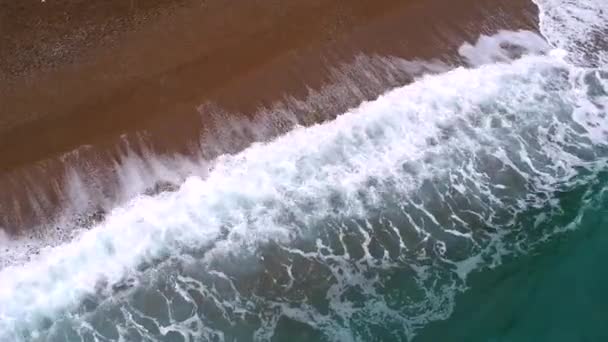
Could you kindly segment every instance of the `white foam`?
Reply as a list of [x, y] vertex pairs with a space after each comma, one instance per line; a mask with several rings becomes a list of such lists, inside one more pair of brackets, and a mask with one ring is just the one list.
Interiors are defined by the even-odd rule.
[[0, 248], [4, 247], [8, 247], [10, 242], [9, 236], [6, 234], [2, 228], [1, 226], [0, 229]]
[[501, 30], [497, 34], [490, 36], [484, 35], [480, 36], [477, 42], [473, 45], [466, 43], [461, 46], [459, 50], [460, 55], [466, 58], [468, 63], [473, 66], [477, 66], [490, 63], [507, 62], [520, 57], [526, 54], [542, 54], [550, 51], [549, 46], [544, 39], [534, 32], [522, 30], [520, 31], [507, 31]]
[[608, 63], [608, 2], [603, 0], [533, 0], [539, 6], [540, 24], [541, 32], [550, 42], [554, 46], [568, 52], [570, 60], [579, 65], [592, 66], [601, 66], [605, 67]]

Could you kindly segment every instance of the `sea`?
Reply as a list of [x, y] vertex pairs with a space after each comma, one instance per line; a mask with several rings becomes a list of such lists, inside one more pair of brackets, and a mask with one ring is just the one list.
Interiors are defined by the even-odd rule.
[[539, 9], [540, 32], [504, 31], [463, 44], [459, 50], [465, 65], [417, 77], [413, 82], [390, 90], [324, 123], [297, 127], [273, 139], [254, 143], [242, 150], [198, 163], [205, 175], [192, 175], [167, 191], [141, 194], [112, 209], [99, 221], [70, 240], [37, 251], [25, 260], [7, 264], [0, 270], [0, 341], [98, 342], [113, 341], [292, 341], [608, 341], [608, 267], [602, 266], [608, 259], [608, 0], [534, 0]]

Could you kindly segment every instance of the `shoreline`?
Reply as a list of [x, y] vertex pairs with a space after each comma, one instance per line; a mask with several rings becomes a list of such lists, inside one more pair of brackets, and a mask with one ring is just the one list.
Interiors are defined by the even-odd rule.
[[[6, 191], [0, 195], [0, 207], [6, 216], [0, 224], [10, 234], [22, 234], [24, 228], [45, 220], [60, 207], [65, 183], [66, 154], [84, 146], [90, 146], [77, 162], [89, 169], [119, 161], [124, 141], [144, 134], [153, 154], [189, 154], [203, 132], [216, 129], [222, 120], [253, 120], [256, 114], [286, 99], [304, 100], [313, 92], [335, 83], [330, 71], [345, 65], [356, 65], [357, 56], [382, 56], [407, 60], [438, 60], [453, 65], [461, 64], [456, 50], [464, 42], [501, 29], [536, 29], [536, 7], [529, 1], [487, 0], [481, 3], [470, 0], [461, 0], [461, 4], [448, 8], [438, 0], [428, 2], [383, 0], [372, 5], [362, 0], [346, 2], [331, 0], [308, 2], [300, 0], [288, 3], [258, 3], [229, 5], [208, 0], [203, 8], [184, 1], [167, 11], [155, 9], [159, 14], [112, 36], [112, 44], [83, 49], [78, 55], [82, 59], [40, 68], [41, 72], [13, 78], [0, 87], [0, 157], [0, 184]], [[369, 89], [354, 89], [361, 97], [324, 105], [322, 118], [303, 118], [307, 124], [332, 117], [362, 101], [372, 99], [385, 89], [410, 82], [412, 75], [402, 72], [393, 75], [377, 75], [381, 80]], [[216, 117], [203, 109], [207, 103], [219, 109]], [[357, 87], [365, 86], [365, 79], [360, 79]], [[36, 204], [29, 203], [33, 198], [40, 201]], [[357, 70], [362, 76], [366, 70]]]

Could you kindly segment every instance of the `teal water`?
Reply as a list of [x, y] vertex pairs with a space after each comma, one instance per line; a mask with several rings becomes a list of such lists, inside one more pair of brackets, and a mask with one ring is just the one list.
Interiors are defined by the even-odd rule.
[[564, 214], [550, 224], [560, 225], [571, 224], [574, 230], [538, 247], [533, 253], [507, 262], [496, 269], [482, 272], [471, 276], [470, 289], [458, 298], [455, 312], [449, 320], [429, 324], [414, 341], [556, 341], [608, 341], [608, 275], [606, 262], [608, 258], [608, 175], [605, 171], [576, 191], [561, 194], [560, 199], [566, 203]]

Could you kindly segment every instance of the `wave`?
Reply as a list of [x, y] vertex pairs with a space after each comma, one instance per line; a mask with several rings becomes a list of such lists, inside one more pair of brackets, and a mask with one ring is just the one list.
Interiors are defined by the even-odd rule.
[[558, 196], [606, 169], [608, 160], [608, 125], [605, 108], [608, 103], [608, 74], [599, 44], [592, 48], [584, 38], [591, 32], [604, 32], [606, 21], [577, 20], [584, 14], [607, 6], [597, 1], [575, 2], [539, 1], [541, 28], [549, 43], [530, 32], [504, 32], [462, 46], [461, 52], [471, 66], [419, 78], [414, 83], [390, 91], [326, 123], [297, 128], [269, 142], [255, 143], [239, 153], [222, 155], [210, 163], [199, 162], [206, 174], [189, 177], [174, 191], [142, 195], [109, 212], [102, 222], [65, 244], [42, 250], [26, 264], [8, 266], [0, 271], [0, 339], [19, 341], [90, 340], [268, 340], [287, 329], [300, 329], [311, 339], [368, 340], [380, 331], [396, 340], [410, 339], [430, 321], [447, 318], [453, 310], [455, 294], [467, 289], [466, 278], [472, 271], [499, 265], [504, 257], [525, 253], [570, 226], [541, 224], [562, 211]]
[[180, 147], [160, 146], [146, 131], [123, 136], [117, 145], [107, 149], [86, 145], [59, 157], [42, 161], [28, 168], [17, 170], [1, 178], [0, 185], [4, 190], [0, 195], [0, 210], [5, 214], [0, 217], [0, 229], [18, 237], [20, 241], [29, 240], [26, 245], [12, 243], [9, 255], [0, 252], [0, 266], [26, 258], [25, 254], [33, 254], [40, 246], [40, 242], [58, 244], [69, 240], [81, 230], [89, 228], [114, 207], [122, 205], [137, 195], [174, 189], [190, 175], [205, 176], [207, 162], [222, 154], [239, 152], [255, 141], [268, 141], [300, 125], [307, 126], [332, 119], [347, 108], [353, 108], [368, 98], [375, 98], [385, 90], [426, 73], [436, 73], [449, 70], [450, 66], [437, 60], [429, 62], [389, 57], [358, 55], [354, 61], [329, 70], [329, 81], [319, 89], [310, 89], [304, 100], [288, 96], [271, 106], [259, 108], [256, 112], [245, 116], [227, 112], [212, 103], [201, 104], [197, 109], [201, 122], [192, 123], [196, 126], [204, 122], [202, 136], [192, 141], [185, 138], [174, 144]]

